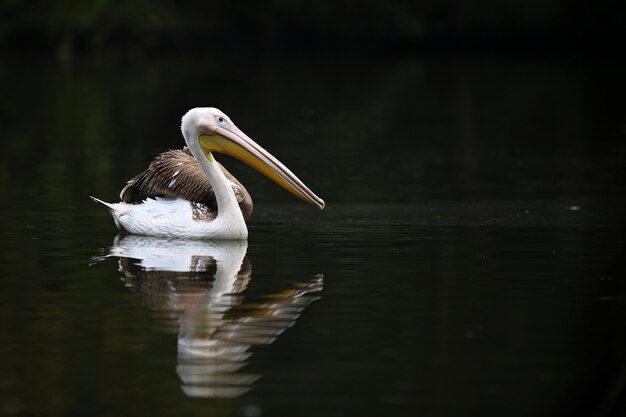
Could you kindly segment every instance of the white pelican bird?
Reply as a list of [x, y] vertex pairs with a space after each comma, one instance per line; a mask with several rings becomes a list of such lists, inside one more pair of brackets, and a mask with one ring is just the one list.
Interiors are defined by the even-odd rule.
[[93, 197], [95, 201], [109, 208], [118, 229], [132, 234], [184, 238], [245, 240], [248, 235], [245, 220], [250, 216], [252, 209], [252, 200], [243, 186], [214, 159], [212, 152], [224, 153], [235, 157], [254, 168], [284, 188], [303, 200], [324, 209], [325, 202], [308, 188], [284, 165], [245, 134], [221, 110], [210, 108], [193, 108], [182, 117], [181, 131], [187, 145], [186, 149], [167, 151], [158, 156], [145, 171], [129, 181], [120, 194], [121, 203], [108, 203]]

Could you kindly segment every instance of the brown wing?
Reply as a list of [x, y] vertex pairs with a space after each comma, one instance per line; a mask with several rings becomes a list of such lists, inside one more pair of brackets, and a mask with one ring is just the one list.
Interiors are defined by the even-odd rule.
[[[212, 208], [216, 209], [216, 202], [214, 193], [208, 179], [186, 146], [183, 150], [170, 150], [161, 154], [154, 159], [146, 170], [130, 180], [120, 193], [120, 199], [126, 203], [142, 203], [146, 198], [157, 197], [175, 197], [194, 202], [199, 202], [207, 205]], [[239, 181], [222, 166], [218, 163], [219, 167], [230, 182], [245, 220], [251, 216], [253, 206], [251, 196]]]

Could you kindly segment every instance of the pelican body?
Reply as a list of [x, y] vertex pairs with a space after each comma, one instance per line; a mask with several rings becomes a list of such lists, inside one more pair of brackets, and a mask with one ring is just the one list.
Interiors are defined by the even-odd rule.
[[243, 185], [214, 159], [213, 152], [229, 154], [243, 161], [298, 197], [321, 208], [326, 204], [317, 196], [284, 165], [235, 126], [228, 116], [216, 108], [193, 108], [182, 117], [181, 130], [187, 146], [182, 150], [167, 151], [158, 156], [146, 170], [129, 181], [120, 194], [121, 203], [108, 203], [94, 197], [95, 201], [108, 207], [118, 228], [124, 232], [141, 235], [183, 238], [243, 240], [247, 239], [248, 231], [245, 222], [252, 212], [252, 199]]

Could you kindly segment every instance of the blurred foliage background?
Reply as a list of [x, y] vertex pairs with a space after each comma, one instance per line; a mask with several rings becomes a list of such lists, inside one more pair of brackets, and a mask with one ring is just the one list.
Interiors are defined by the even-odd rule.
[[[0, 120], [7, 148], [1, 164], [14, 167], [9, 176], [23, 182], [23, 158], [43, 129], [50, 134], [44, 144], [37, 143], [41, 158], [55, 156], [60, 167], [72, 151], [75, 157], [73, 168], [111, 179], [109, 195], [161, 150], [180, 145], [177, 120], [189, 107], [209, 103], [231, 113], [243, 129], [289, 158], [288, 151], [323, 154], [318, 166], [297, 157], [291, 158], [295, 170], [305, 176], [312, 171], [330, 194], [336, 186], [338, 200], [415, 202], [418, 198], [481, 198], [495, 194], [511, 197], [584, 195], [597, 197], [622, 186], [626, 117], [621, 103], [626, 87], [623, 76], [626, 2], [546, 0], [338, 1], [269, 0], [232, 2], [151, 0], [34, 1], [6, 0], [0, 2], [0, 80], [5, 94], [0, 103]], [[101, 184], [89, 175], [82, 175], [77, 191]], [[380, 149], [378, 165], [364, 165], [373, 149]], [[353, 178], [349, 194], [337, 183], [336, 178]], [[309, 149], [293, 147], [292, 138], [309, 138], [299, 145]], [[257, 175], [243, 179], [254, 185]]]
[[207, 1], [139, 0], [118, 1], [106, 0], [82, 1], [78, 0], [36, 1], [6, 0], [0, 2], [0, 48], [13, 51], [52, 51], [63, 59], [78, 53], [100, 53], [104, 51], [119, 50], [130, 54], [195, 52], [228, 47], [268, 50], [283, 49], [298, 53], [306, 52], [366, 53], [413, 52], [438, 53], [471, 49], [486, 50], [540, 50], [580, 53], [616, 52], [625, 39], [626, 6], [624, 2], [549, 0], [452, 0], [430, 1], [399, 0], [382, 2], [370, 0], [360, 1], [332, 1], [276, 0], [224, 2]]

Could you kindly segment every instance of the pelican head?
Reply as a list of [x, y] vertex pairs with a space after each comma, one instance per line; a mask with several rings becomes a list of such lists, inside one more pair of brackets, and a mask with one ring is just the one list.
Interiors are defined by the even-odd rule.
[[218, 109], [210, 107], [190, 109], [182, 118], [181, 129], [187, 144], [192, 150], [199, 147], [202, 153], [210, 163], [214, 162], [212, 152], [223, 153], [235, 157], [261, 173], [288, 191], [305, 201], [318, 206], [323, 209], [325, 205], [324, 201], [316, 195], [285, 166], [281, 162], [260, 146], [238, 128], [234, 124], [228, 116]]

